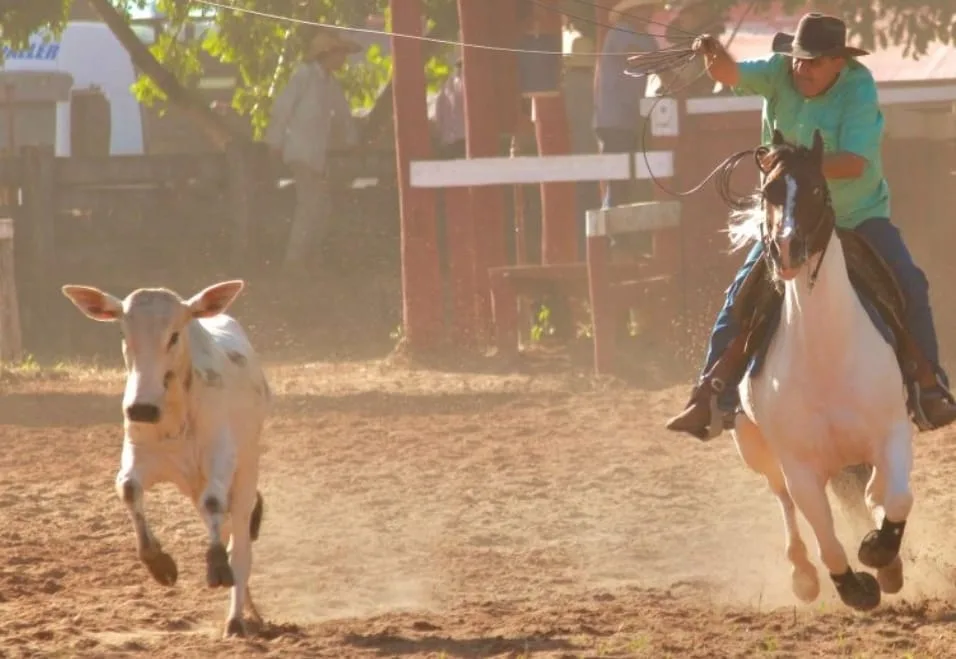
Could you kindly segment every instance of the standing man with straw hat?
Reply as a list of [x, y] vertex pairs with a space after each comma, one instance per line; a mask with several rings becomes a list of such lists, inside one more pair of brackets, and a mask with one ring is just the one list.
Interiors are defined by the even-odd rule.
[[337, 140], [344, 140], [345, 145], [355, 145], [357, 137], [350, 106], [342, 88], [333, 75], [345, 65], [347, 55], [362, 51], [359, 44], [342, 36], [341, 31], [328, 28], [309, 28], [310, 37], [301, 61], [294, 70], [287, 85], [275, 99], [265, 139], [273, 153], [289, 166], [296, 184], [296, 207], [289, 235], [283, 269], [286, 275], [297, 276], [306, 274], [307, 262], [330, 229], [330, 197], [327, 176], [327, 153]]

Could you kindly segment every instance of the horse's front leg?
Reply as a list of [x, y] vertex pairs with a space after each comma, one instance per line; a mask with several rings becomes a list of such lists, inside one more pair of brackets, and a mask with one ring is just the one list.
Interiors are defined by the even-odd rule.
[[879, 585], [873, 576], [864, 572], [854, 572], [850, 566], [845, 552], [837, 537], [832, 513], [825, 489], [826, 479], [811, 467], [787, 456], [782, 466], [789, 490], [796, 505], [803, 513], [815, 534], [821, 559], [828, 569], [841, 600], [848, 606], [860, 611], [870, 610], [879, 605], [881, 598]]
[[146, 519], [144, 507], [144, 491], [155, 482], [155, 465], [150, 464], [148, 459], [138, 458], [135, 449], [130, 443], [124, 443], [120, 468], [115, 481], [117, 495], [124, 502], [132, 522], [136, 539], [138, 556], [155, 580], [164, 586], [171, 586], [176, 583], [178, 576], [178, 568], [171, 556], [163, 551], [160, 543], [153, 534]]
[[[898, 592], [903, 586], [902, 562], [899, 554], [906, 523], [914, 502], [910, 486], [910, 477], [912, 466], [912, 432], [908, 422], [899, 424], [890, 435], [867, 487], [867, 504], [873, 513], [875, 523], [878, 527], [867, 534], [861, 543], [858, 556], [861, 563], [877, 570], [881, 588], [888, 593]], [[878, 519], [878, 508], [883, 508], [883, 520]]]
[[740, 414], [736, 420], [734, 437], [738, 452], [750, 469], [766, 478], [769, 487], [778, 500], [783, 517], [786, 540], [786, 554], [792, 565], [791, 577], [793, 594], [803, 602], [812, 602], [819, 596], [820, 586], [817, 570], [809, 559], [807, 548], [799, 532], [795, 504], [787, 488], [787, 484], [776, 457], [770, 449], [758, 427], [746, 415]]

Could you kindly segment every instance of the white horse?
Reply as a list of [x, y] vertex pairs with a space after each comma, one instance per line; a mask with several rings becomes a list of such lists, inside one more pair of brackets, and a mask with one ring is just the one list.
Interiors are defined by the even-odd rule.
[[[822, 170], [823, 140], [816, 132], [812, 148], [789, 145], [776, 130], [772, 145], [761, 161], [766, 177], [758, 207], [731, 220], [730, 240], [735, 247], [762, 240], [768, 248], [773, 278], [783, 286], [783, 304], [779, 323], [757, 376], [745, 375], [739, 386], [742, 413], [735, 418], [734, 438], [741, 458], [753, 470], [765, 476], [782, 509], [786, 534], [786, 553], [792, 565], [792, 590], [801, 601], [812, 602], [820, 595], [820, 581], [797, 527], [796, 509], [802, 511], [817, 539], [819, 554], [844, 604], [858, 610], [869, 610], [879, 605], [882, 592], [895, 593], [902, 589], [903, 577], [899, 551], [905, 525], [913, 503], [910, 487], [913, 430], [907, 411], [903, 378], [893, 348], [882, 337], [851, 286], [841, 242], [834, 232], [834, 215]], [[866, 488], [866, 505], [878, 530], [870, 530], [859, 547], [858, 561], [877, 572], [877, 579], [867, 572], [854, 572], [836, 534], [825, 485], [845, 468], [859, 463], [874, 467]]]

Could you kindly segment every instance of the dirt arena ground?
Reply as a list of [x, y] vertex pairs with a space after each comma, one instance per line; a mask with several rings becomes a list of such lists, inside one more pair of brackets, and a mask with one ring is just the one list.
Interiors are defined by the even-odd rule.
[[[5, 528], [0, 535], [0, 657], [701, 657], [949, 657], [956, 642], [953, 569], [956, 564], [953, 434], [944, 432], [919, 436], [915, 474], [916, 508], [906, 533], [907, 586], [871, 615], [853, 614], [841, 606], [826, 578], [820, 602], [798, 607], [791, 595], [779, 510], [760, 480], [743, 467], [729, 438], [705, 445], [662, 432], [662, 421], [683, 403], [686, 387], [639, 387], [568, 372], [499, 375], [411, 370], [380, 361], [275, 365], [269, 371], [279, 397], [268, 427], [261, 488], [267, 505], [261, 538], [256, 546], [252, 591], [269, 624], [250, 640], [219, 639], [228, 594], [204, 587], [204, 529], [191, 506], [169, 487], [148, 495], [147, 510], [157, 533], [180, 567], [180, 582], [170, 590], [153, 583], [135, 557], [131, 527], [111, 487], [119, 458], [121, 374], [107, 371], [9, 372], [0, 380], [0, 501]], [[842, 535], [853, 555], [862, 533], [841, 519]]]

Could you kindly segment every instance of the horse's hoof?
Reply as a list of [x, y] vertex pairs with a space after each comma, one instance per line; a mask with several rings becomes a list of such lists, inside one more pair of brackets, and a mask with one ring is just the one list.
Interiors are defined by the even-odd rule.
[[239, 618], [232, 618], [227, 621], [224, 636], [228, 638], [231, 637], [242, 637], [246, 636], [246, 630], [243, 621]]
[[881, 592], [879, 584], [876, 578], [867, 572], [853, 572], [848, 570], [846, 575], [834, 580], [839, 595], [844, 604], [858, 611], [869, 611], [876, 608], [881, 603]]
[[820, 592], [820, 585], [818, 576], [815, 570], [807, 571], [794, 568], [792, 572], [792, 591], [799, 600], [805, 603], [810, 603], [816, 600]]
[[212, 588], [219, 587], [224, 587], [228, 588], [234, 586], [234, 576], [228, 561], [228, 555], [225, 547], [221, 544], [216, 544], [209, 547], [206, 554], [207, 568], [207, 585]]
[[877, 578], [881, 591], [886, 594], [898, 594], [902, 588], [904, 583], [903, 572], [903, 565], [901, 559], [898, 554], [896, 558], [888, 567], [878, 570], [877, 574]]
[[879, 530], [873, 529], [864, 537], [859, 548], [858, 555], [859, 561], [865, 566], [875, 570], [880, 570], [889, 567], [898, 556], [899, 552], [899, 546], [888, 546], [896, 543], [888, 542], [886, 538]]
[[142, 557], [142, 561], [154, 579], [160, 584], [171, 588], [177, 582], [178, 576], [178, 568], [173, 558], [161, 550], [159, 550], [151, 554]]

